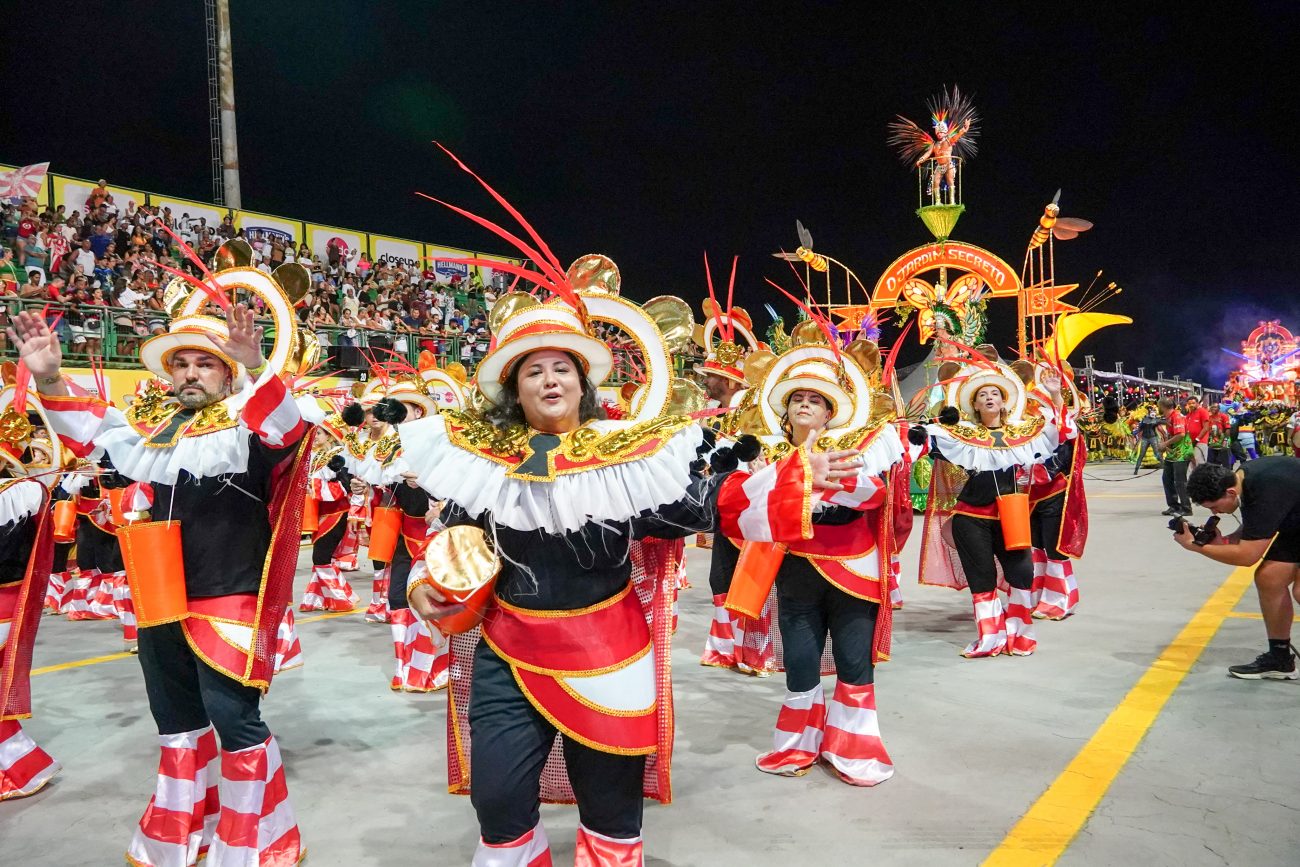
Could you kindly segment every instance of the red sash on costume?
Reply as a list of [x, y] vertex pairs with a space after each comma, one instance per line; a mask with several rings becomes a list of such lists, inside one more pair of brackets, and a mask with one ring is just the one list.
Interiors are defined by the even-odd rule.
[[403, 513], [401, 524], [401, 533], [408, 552], [413, 559], [422, 556], [430, 540], [429, 534], [429, 525], [423, 516], [413, 516]]
[[659, 740], [654, 652], [644, 610], [630, 585], [606, 602], [574, 611], [530, 611], [498, 601], [484, 621], [483, 638], [510, 666], [528, 701], [557, 728], [580, 743], [604, 752], [628, 755], [645, 755], [656, 752]]
[[329, 501], [317, 500], [318, 518], [317, 530], [312, 536], [312, 542], [319, 541], [336, 527], [339, 521], [346, 517], [350, 508], [350, 504], [347, 498]]
[[[53, 555], [52, 515], [47, 490], [40, 506], [31, 517], [37, 524], [34, 542], [23, 581], [16, 587], [6, 587], [3, 592], [10, 597], [5, 606], [9, 611], [10, 626], [8, 638], [0, 647], [0, 720], [23, 719], [31, 716], [30, 672], [35, 635], [41, 619]], [[17, 482], [23, 484], [36, 482]]]

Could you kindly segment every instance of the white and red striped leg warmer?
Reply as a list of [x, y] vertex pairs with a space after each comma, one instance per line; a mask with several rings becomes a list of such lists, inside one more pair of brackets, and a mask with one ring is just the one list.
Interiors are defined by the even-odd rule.
[[333, 565], [343, 572], [358, 571], [358, 536], [355, 528], [349, 523], [344, 535], [338, 546], [336, 548], [332, 560]]
[[302, 666], [304, 662], [302, 648], [296, 630], [295, 618], [292, 605], [288, 605], [277, 630], [277, 634], [273, 673], [277, 673]]
[[88, 588], [88, 610], [91, 619], [119, 619], [114, 602], [114, 592], [115, 580], [117, 573], [99, 573], [92, 588]]
[[377, 623], [387, 623], [390, 619], [388, 597], [390, 582], [390, 567], [386, 566], [381, 570], [375, 573], [372, 582], [372, 597], [363, 618], [368, 622]]
[[299, 611], [349, 611], [355, 608], [360, 600], [340, 571], [333, 565], [313, 566], [312, 575], [299, 606]]
[[222, 750], [220, 756], [220, 813], [207, 863], [213, 867], [291, 867], [299, 862], [304, 854], [294, 811], [289, 800], [285, 775], [277, 742], [272, 735], [263, 743], [233, 752]]
[[[1039, 619], [1062, 620], [1074, 614], [1079, 600], [1079, 589], [1074, 575], [1073, 564], [1071, 559], [1049, 560], [1043, 551], [1043, 564], [1044, 572], [1041, 585], [1042, 595], [1032, 615]], [[1035, 549], [1034, 554], [1038, 555], [1039, 551]]]
[[43, 604], [54, 613], [60, 613], [63, 607], [65, 596], [67, 592], [67, 585], [71, 578], [71, 571], [51, 573], [47, 588], [46, 600]]
[[760, 755], [756, 760], [756, 768], [767, 773], [789, 776], [800, 776], [807, 772], [816, 761], [822, 749], [826, 723], [826, 708], [823, 689], [820, 683], [814, 689], [803, 692], [788, 692], [776, 722], [773, 750]]
[[574, 867], [643, 867], [644, 863], [642, 838], [621, 839], [609, 837], [595, 832], [579, 824], [577, 832]]
[[982, 593], [971, 593], [974, 607], [974, 617], [977, 628], [978, 638], [964, 649], [962, 655], [968, 658], [976, 658], [997, 656], [1006, 650], [1007, 638], [1006, 616], [999, 593], [996, 590]]
[[125, 571], [114, 573], [112, 591], [114, 608], [122, 626], [124, 643], [129, 647], [135, 646], [137, 639], [137, 623], [129, 586]]
[[32, 795], [45, 786], [60, 770], [60, 765], [28, 736], [17, 720], [2, 720], [0, 724], [0, 801]]
[[174, 734], [160, 735], [161, 751], [156, 790], [133, 835], [126, 854], [129, 863], [145, 867], [188, 867], [195, 864], [208, 848], [216, 827], [219, 811], [218, 777], [219, 768], [216, 738], [212, 726], [202, 729]]
[[736, 643], [736, 669], [742, 673], [765, 677], [776, 670], [775, 652], [772, 643], [771, 604], [766, 604], [757, 619], [740, 616], [735, 617]]
[[78, 570], [74, 577], [69, 571], [60, 607], [58, 612], [68, 615], [70, 620], [83, 619], [72, 615], [86, 612], [88, 608], [87, 597], [87, 589], [94, 576], [98, 574], [97, 570]]
[[107, 596], [106, 610], [101, 602], [98, 609], [94, 606], [106, 576], [97, 569], [91, 569], [80, 573], [71, 583], [71, 591], [65, 601], [65, 609], [68, 615], [68, 619], [73, 621], [111, 619], [117, 616], [112, 611], [111, 587]]
[[715, 594], [713, 598], [713, 615], [706, 641], [705, 649], [700, 661], [701, 665], [728, 668], [734, 667], [736, 661], [736, 644], [733, 629], [733, 620], [731, 612], [724, 607], [726, 594]]
[[1008, 591], [1008, 599], [1005, 618], [1007, 639], [1006, 643], [1008, 652], [1017, 656], [1027, 656], [1033, 653], [1037, 646], [1033, 625], [1032, 614], [1038, 602], [1038, 592], [1010, 587]]
[[410, 692], [430, 692], [445, 687], [447, 683], [449, 663], [447, 642], [440, 632], [433, 630], [409, 609], [396, 609], [391, 612], [391, 626], [393, 637], [396, 666], [395, 673], [390, 685], [392, 689]]
[[820, 755], [829, 763], [844, 782], [858, 786], [874, 786], [891, 778], [894, 773], [894, 767], [881, 739], [876, 708], [874, 684], [850, 685], [837, 680], [832, 699], [827, 705], [826, 727]]
[[502, 844], [488, 844], [480, 840], [471, 863], [471, 867], [552, 867], [548, 838], [540, 821], [537, 826], [518, 839]]

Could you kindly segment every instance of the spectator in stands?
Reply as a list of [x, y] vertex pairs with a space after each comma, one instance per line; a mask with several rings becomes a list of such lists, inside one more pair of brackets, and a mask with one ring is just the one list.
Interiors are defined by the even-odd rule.
[[93, 275], [96, 265], [96, 255], [92, 247], [92, 242], [90, 238], [82, 240], [80, 246], [72, 257], [73, 273], [89, 276]]
[[106, 187], [106, 179], [100, 179], [87, 197], [84, 203], [88, 213], [98, 208], [108, 200], [109, 193]]

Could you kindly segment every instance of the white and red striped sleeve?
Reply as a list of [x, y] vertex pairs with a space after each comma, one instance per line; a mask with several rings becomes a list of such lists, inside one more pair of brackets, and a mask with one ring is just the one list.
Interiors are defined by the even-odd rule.
[[41, 402], [49, 417], [51, 426], [65, 446], [78, 457], [87, 457], [94, 448], [94, 439], [104, 425], [105, 419], [112, 408], [108, 403], [97, 397], [73, 394], [66, 396], [42, 396]]
[[729, 537], [761, 542], [795, 542], [812, 538], [812, 507], [813, 503], [812, 472], [807, 453], [802, 449], [796, 449], [790, 455], [751, 474], [737, 471], [724, 480], [718, 496], [718, 509], [723, 533]]
[[322, 502], [334, 502], [345, 498], [347, 493], [342, 483], [335, 478], [335, 473], [327, 468], [315, 472], [311, 478], [311, 487], [310, 494], [315, 499]]
[[871, 475], [863, 468], [857, 476], [839, 480], [844, 489], [839, 491], [821, 491], [821, 500], [827, 504], [847, 507], [855, 510], [864, 511], [879, 508], [887, 501], [887, 485], [879, 476]]
[[302, 416], [301, 410], [280, 378], [269, 368], [251, 387], [253, 391], [241, 414], [241, 422], [268, 447], [278, 449], [293, 445], [305, 434], [309, 426]]

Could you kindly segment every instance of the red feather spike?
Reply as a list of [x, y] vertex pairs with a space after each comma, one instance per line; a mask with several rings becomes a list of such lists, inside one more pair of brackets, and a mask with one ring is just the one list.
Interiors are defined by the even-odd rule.
[[563, 271], [548, 263], [540, 253], [517, 236], [492, 221], [474, 214], [462, 208], [421, 192], [416, 192], [416, 195], [443, 206], [489, 230], [517, 248], [538, 265], [547, 276], [547, 282], [562, 282], [566, 280]]
[[973, 363], [984, 368], [996, 370], [998, 365], [987, 359], [975, 349], [958, 341], [943, 337], [936, 333], [935, 338], [948, 345], [968, 354], [969, 358], [965, 359], [963, 363]]
[[807, 314], [810, 319], [816, 323], [825, 336], [838, 362], [842, 358], [837, 339], [824, 319], [813, 311], [810, 307], [789, 293], [776, 283], [768, 279], [767, 282], [788, 298]]
[[[439, 142], [433, 142], [445, 153], [464, 171], [469, 174], [504, 208], [508, 211], [511, 215], [525, 230], [546, 257], [546, 261], [560, 273], [564, 271], [558, 259], [540, 236], [517, 209], [473, 171], [453, 153]], [[539, 265], [544, 264], [539, 261]]]
[[909, 319], [908, 323], [900, 333], [894, 345], [890, 350], [887, 356], [881, 379], [882, 385], [888, 385], [892, 380], [898, 354], [915, 319]]
[[[706, 279], [709, 297], [712, 302], [714, 311], [718, 318], [719, 325], [724, 340], [729, 340], [730, 338], [727, 333], [727, 324], [730, 318], [729, 315], [725, 315], [718, 303], [713, 284], [707, 251], [704, 252], [704, 261], [706, 272]], [[726, 313], [729, 314], [729, 307]]]
[[393, 350], [383, 347], [374, 347], [391, 356], [392, 360], [384, 363], [385, 368], [390, 370], [405, 374], [418, 372], [403, 355]]
[[214, 280], [214, 275], [208, 268], [201, 258], [182, 238], [159, 220], [158, 226], [168, 235], [173, 239], [189, 259], [196, 265], [207, 280]]
[[27, 409], [27, 391], [31, 378], [31, 373], [24, 361], [20, 359], [15, 376], [15, 389], [12, 407], [16, 413], [25, 417]]
[[199, 281], [190, 274], [160, 263], [154, 263], [161, 269], [183, 280], [192, 286], [202, 291], [225, 312], [229, 313], [231, 308], [230, 301], [223, 292], [203, 281]]
[[733, 307], [735, 278], [738, 262], [738, 256], [734, 256], [728, 289], [728, 304], [725, 312], [727, 322], [728, 340], [734, 342], [735, 328], [731, 315]]
[[[792, 260], [786, 259], [786, 263], [791, 269], [802, 288], [807, 296], [811, 297], [811, 293], [810, 289]], [[784, 256], [786, 251], [782, 250]]]

